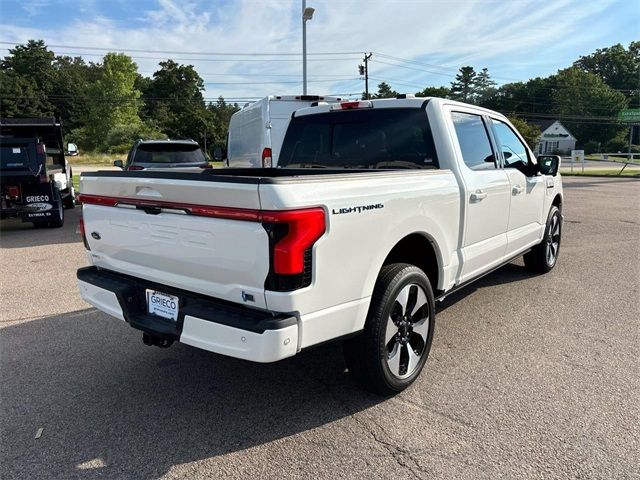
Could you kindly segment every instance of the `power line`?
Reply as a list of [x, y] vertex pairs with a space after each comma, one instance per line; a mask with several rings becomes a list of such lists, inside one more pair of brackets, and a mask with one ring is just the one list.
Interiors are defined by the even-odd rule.
[[[172, 54], [224, 56], [303, 56], [298, 52], [276, 52], [272, 53], [266, 52], [213, 52], [191, 51], [155, 50], [145, 49], [138, 49], [111, 47], [86, 46], [72, 45], [46, 44], [46, 48], [62, 48], [114, 52], [124, 52], [145, 53]], [[307, 53], [307, 55], [319, 56], [328, 55], [360, 55], [361, 52], [316, 52], [314, 53]], [[16, 45], [26, 45], [26, 42], [21, 42], [0, 41], [0, 44]]]
[[413, 64], [421, 66], [425, 66], [431, 68], [442, 69], [440, 70], [456, 71], [457, 73], [457, 68], [452, 66], [439, 65], [426, 63], [400, 57], [384, 54], [379, 52], [375, 52], [376, 56], [401, 62]]
[[411, 67], [404, 65], [400, 65], [383, 61], [382, 60], [372, 59], [371, 62], [373, 62], [391, 66], [422, 72], [431, 73], [437, 75], [445, 76], [449, 78], [450, 78], [454, 75], [431, 71], [430, 70], [422, 69]]
[[[210, 76], [227, 76], [250, 77], [295, 77], [299, 76], [295, 73], [287, 74], [248, 73], [203, 73], [197, 72], [201, 77]], [[316, 75], [312, 78], [331, 77], [333, 78], [338, 77], [345, 77], [352, 78], [354, 75], [346, 74], [337, 74], [333, 75]], [[138, 72], [142, 74], [154, 74], [160, 70], [149, 71], [151, 70], [139, 70]]]
[[[246, 85], [269, 84], [300, 84], [302, 83], [301, 79], [296, 81], [277, 81], [255, 82], [204, 82], [204, 85]], [[357, 78], [353, 78], [348, 79], [330, 79], [307, 81], [307, 83], [325, 83], [329, 82], [334, 83], [342, 81], [360, 80]]]
[[[140, 60], [165, 60], [203, 62], [259, 62], [263, 63], [268, 62], [294, 62], [299, 63], [300, 59], [289, 59], [275, 58], [263, 59], [241, 58], [207, 58], [163, 57], [141, 56], [135, 56], [129, 55], [130, 58]], [[354, 61], [359, 57], [345, 57], [343, 58], [312, 58], [307, 61], [323, 62], [334, 61]], [[56, 52], [60, 55], [77, 56], [83, 56], [104, 57], [104, 55], [96, 53], [72, 52]], [[10, 49], [2, 47], [0, 50], [8, 50]]]
[[400, 85], [415, 88], [419, 88], [422, 86], [419, 84], [417, 84], [406, 82], [403, 80], [388, 79], [384, 79], [376, 77], [373, 77], [369, 76], [369, 79], [373, 80], [387, 83], [391, 83]]
[[[372, 59], [371, 62], [373, 62], [387, 65], [411, 70], [422, 72], [430, 73], [443, 76], [451, 77], [452, 76], [443, 73], [435, 72], [429, 70], [411, 67], [405, 65], [401, 65], [385, 62], [380, 60]], [[534, 88], [537, 90], [546, 90], [551, 91], [558, 90], [562, 88], [562, 86], [538, 86]], [[634, 92], [638, 90], [634, 89], [620, 89], [609, 87], [609, 89], [622, 93], [627, 92]], [[573, 89], [581, 89], [587, 91], [591, 90], [591, 87], [587, 86], [574, 85], [570, 87]], [[528, 81], [523, 81], [520, 83], [526, 84]]]
[[[389, 55], [384, 54], [380, 53], [376, 53], [378, 56], [389, 59], [397, 61], [411, 64], [421, 66], [425, 66], [430, 68], [434, 68], [451, 72], [456, 72], [446, 74], [441, 72], [441, 75], [446, 75], [451, 76], [457, 74], [459, 70], [452, 66], [448, 66], [432, 64], [417, 61]], [[492, 78], [504, 80], [515, 81], [519, 81], [519, 79], [497, 76], [492, 76]], [[435, 72], [429, 72], [432, 73], [437, 73]]]

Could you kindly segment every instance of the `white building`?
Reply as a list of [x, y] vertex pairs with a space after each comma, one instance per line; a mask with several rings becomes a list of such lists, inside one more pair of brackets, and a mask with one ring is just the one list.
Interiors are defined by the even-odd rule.
[[547, 121], [535, 121], [529, 122], [539, 126], [541, 130], [541, 134], [538, 138], [534, 151], [539, 154], [550, 154], [556, 151], [560, 151], [564, 154], [569, 154], [571, 150], [574, 150], [576, 145], [576, 139], [571, 132], [562, 125], [559, 120], [549, 120]]

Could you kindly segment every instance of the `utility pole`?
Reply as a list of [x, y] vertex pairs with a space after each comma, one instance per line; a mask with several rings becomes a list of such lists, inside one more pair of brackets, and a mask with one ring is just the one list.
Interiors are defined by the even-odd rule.
[[366, 53], [363, 59], [364, 65], [361, 64], [358, 66], [360, 75], [364, 75], [365, 79], [365, 100], [369, 100], [368, 78], [368, 62], [371, 57], [372, 57], [372, 52], [367, 55]]

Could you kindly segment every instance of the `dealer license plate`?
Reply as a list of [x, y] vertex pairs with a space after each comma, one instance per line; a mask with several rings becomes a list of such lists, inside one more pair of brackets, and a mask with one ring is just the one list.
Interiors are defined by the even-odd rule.
[[148, 289], [146, 291], [148, 308], [148, 312], [158, 316], [176, 321], [178, 317], [179, 303], [179, 297]]

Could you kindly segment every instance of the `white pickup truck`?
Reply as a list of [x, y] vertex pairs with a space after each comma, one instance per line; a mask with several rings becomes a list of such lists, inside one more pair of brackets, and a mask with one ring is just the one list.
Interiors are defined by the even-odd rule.
[[402, 390], [416, 379], [427, 359], [434, 331], [435, 301], [523, 254], [526, 266], [541, 273], [553, 269], [558, 257], [562, 224], [562, 187], [557, 156], [535, 157], [505, 116], [479, 107], [437, 98], [404, 98], [319, 105], [294, 112], [284, 140], [278, 168], [205, 170], [201, 173], [158, 171], [84, 173], [81, 178], [83, 213], [81, 228], [91, 266], [77, 270], [80, 293], [88, 303], [142, 331], [145, 344], [167, 346], [176, 341], [229, 356], [259, 362], [274, 362], [330, 340], [344, 339], [346, 362], [353, 378], [371, 390], [387, 394]]

